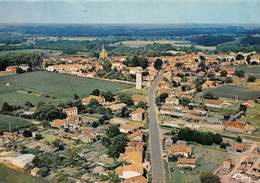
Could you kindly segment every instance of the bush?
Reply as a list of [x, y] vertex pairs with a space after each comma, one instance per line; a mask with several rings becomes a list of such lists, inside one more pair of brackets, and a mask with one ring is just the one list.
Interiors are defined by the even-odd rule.
[[247, 80], [249, 82], [255, 82], [256, 78], [255, 76], [249, 76]]
[[240, 77], [244, 77], [245, 73], [245, 71], [243, 70], [236, 70], [235, 73], [236, 76]]

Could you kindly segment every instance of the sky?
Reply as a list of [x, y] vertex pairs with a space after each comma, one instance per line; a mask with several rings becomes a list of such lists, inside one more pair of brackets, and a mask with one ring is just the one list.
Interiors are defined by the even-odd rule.
[[0, 23], [55, 23], [64, 24], [68, 23], [79, 24], [260, 24], [260, 0], [0, 0]]

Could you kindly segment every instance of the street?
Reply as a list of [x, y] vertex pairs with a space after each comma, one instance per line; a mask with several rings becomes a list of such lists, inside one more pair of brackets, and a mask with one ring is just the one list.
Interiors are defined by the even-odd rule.
[[158, 118], [156, 110], [155, 98], [159, 84], [162, 78], [162, 73], [160, 72], [157, 77], [156, 79], [149, 88], [148, 92], [149, 118], [150, 141], [151, 151], [151, 155], [152, 173], [153, 183], [164, 183], [165, 181], [162, 159], [160, 138], [159, 133], [159, 129]]

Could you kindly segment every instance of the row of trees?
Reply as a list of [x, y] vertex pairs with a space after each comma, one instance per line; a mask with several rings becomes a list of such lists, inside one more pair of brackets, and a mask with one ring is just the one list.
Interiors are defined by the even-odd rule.
[[2, 71], [6, 69], [6, 67], [14, 65], [28, 64], [30, 67], [34, 67], [40, 65], [42, 61], [40, 56], [38, 54], [30, 53], [11, 53], [13, 54], [8, 54], [0, 55], [0, 71]]
[[221, 144], [223, 141], [222, 136], [217, 133], [218, 134], [215, 134], [211, 132], [205, 132], [189, 129], [191, 128], [183, 128], [182, 130], [181, 128], [177, 135], [178, 139], [180, 140], [193, 141], [203, 145], [212, 145], [213, 143], [216, 144]]

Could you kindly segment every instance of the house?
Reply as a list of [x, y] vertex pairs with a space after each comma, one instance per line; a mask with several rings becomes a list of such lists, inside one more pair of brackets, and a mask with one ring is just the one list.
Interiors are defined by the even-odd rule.
[[252, 100], [248, 100], [244, 102], [243, 101], [243, 105], [249, 108], [250, 107], [251, 108], [255, 106], [255, 102]]
[[177, 97], [171, 96], [173, 97], [167, 97], [165, 101], [166, 105], [167, 104], [179, 105], [179, 99]]
[[65, 125], [65, 120], [63, 119], [56, 119], [51, 123], [51, 127], [60, 129], [64, 127]]
[[132, 120], [141, 121], [143, 120], [145, 111], [144, 110], [143, 108], [138, 108], [136, 109], [132, 112], [130, 114]]
[[178, 158], [177, 161], [177, 167], [180, 168], [192, 168], [192, 169], [196, 167], [196, 159], [194, 158], [189, 159], [187, 158]]
[[232, 160], [231, 159], [227, 159], [223, 161], [223, 169], [226, 170], [230, 170], [232, 168], [233, 164]]
[[174, 96], [174, 94], [175, 94], [173, 90], [169, 88], [159, 88], [158, 93], [159, 94], [160, 94], [164, 93], [169, 95], [170, 96]]
[[129, 178], [124, 180], [123, 183], [148, 183], [147, 179], [143, 176], [137, 176], [135, 177]]
[[81, 102], [82, 102], [83, 105], [88, 105], [89, 104], [91, 100], [95, 100], [99, 102], [100, 104], [104, 104], [105, 102], [105, 98], [103, 96], [99, 96], [92, 95], [85, 97], [84, 97]]
[[219, 86], [219, 84], [215, 81], [208, 80], [204, 82], [202, 86], [203, 91], [204, 90], [210, 88], [215, 88]]
[[78, 115], [78, 108], [76, 107], [72, 107], [68, 108], [64, 108], [63, 111], [66, 113], [67, 117], [71, 116], [75, 116]]
[[142, 67], [128, 67], [130, 75], [131, 74], [141, 73], [140, 72], [142, 73], [143, 71]]
[[129, 141], [140, 142], [144, 141], [143, 140], [144, 135], [141, 131], [137, 131], [133, 133], [128, 135], [128, 137]]
[[192, 153], [192, 147], [184, 145], [179, 144], [175, 144], [171, 146], [170, 149], [170, 153], [171, 153], [176, 156], [180, 156], [179, 155], [186, 157], [190, 157]]
[[135, 105], [136, 105], [140, 102], [142, 102], [146, 103], [146, 97], [143, 95], [132, 95], [132, 99]]
[[18, 66], [10, 66], [6, 67], [6, 72], [16, 73], [17, 67]]
[[82, 142], [89, 143], [93, 141], [97, 136], [97, 132], [95, 131], [93, 130], [95, 129], [84, 127], [83, 127], [79, 130], [81, 130], [80, 140], [81, 138]]
[[119, 128], [120, 130], [120, 132], [129, 134], [132, 133], [136, 132], [137, 131], [141, 128], [144, 127], [144, 123], [141, 121], [136, 121], [132, 120], [130, 121], [125, 124], [121, 124]]
[[143, 161], [143, 149], [144, 143], [142, 142], [129, 142], [126, 148], [124, 153], [119, 155], [121, 156], [118, 158], [122, 161], [126, 161], [127, 163], [116, 168], [115, 171], [118, 175], [120, 178], [127, 179], [139, 176], [141, 176], [144, 174]]
[[228, 122], [224, 123], [224, 130], [237, 133], [248, 133], [250, 134], [256, 131], [256, 126], [243, 123], [234, 121], [232, 122]]
[[67, 116], [66, 120], [67, 124], [66, 125], [70, 126], [75, 128], [78, 127], [80, 121], [79, 119], [78, 112], [78, 108], [76, 107], [72, 107], [68, 108], [64, 108], [63, 110], [66, 114]]
[[244, 152], [245, 150], [245, 145], [243, 143], [239, 143], [235, 145], [235, 150], [238, 152]]
[[32, 170], [31, 168], [31, 175], [33, 176], [37, 176], [38, 172], [40, 169], [36, 167], [35, 166]]
[[109, 108], [111, 109], [113, 113], [120, 113], [121, 112], [123, 108], [127, 106], [125, 103], [116, 103], [118, 104], [113, 104], [108, 107]]

